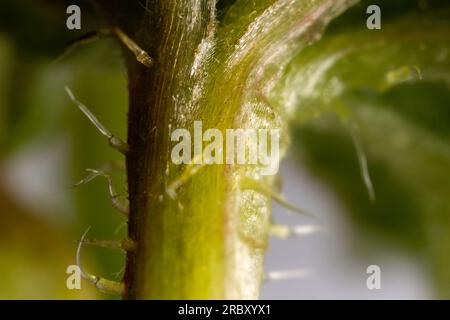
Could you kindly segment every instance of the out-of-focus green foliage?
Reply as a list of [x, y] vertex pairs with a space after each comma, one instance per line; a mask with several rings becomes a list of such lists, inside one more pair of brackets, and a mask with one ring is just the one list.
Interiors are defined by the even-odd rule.
[[[273, 93], [272, 100], [286, 107], [295, 117], [293, 128], [296, 144], [315, 172], [329, 182], [347, 204], [360, 239], [367, 239], [367, 235], [375, 235], [418, 251], [434, 277], [437, 296], [450, 298], [450, 143], [450, 7], [442, 1], [396, 1], [397, 5], [392, 6], [392, 0], [381, 3], [382, 11], [382, 30], [368, 30], [362, 18], [368, 3], [363, 3], [350, 10], [331, 25], [322, 40], [301, 53], [294, 60], [277, 90]], [[362, 141], [369, 163], [369, 167], [376, 193], [376, 203], [370, 202], [359, 172], [355, 149], [352, 144], [351, 133], [347, 128], [349, 122], [357, 127], [355, 134]]]
[[[87, 227], [91, 225], [90, 237], [106, 239], [123, 237], [126, 227], [121, 214], [112, 209], [108, 197], [106, 180], [99, 178], [86, 185], [71, 190], [72, 185], [86, 175], [85, 168], [99, 168], [108, 160], [125, 161], [109, 145], [71, 102], [64, 90], [65, 84], [117, 135], [125, 137], [127, 99], [126, 88], [126, 75], [121, 62], [120, 50], [110, 41], [106, 40], [82, 47], [61, 59], [57, 60], [67, 47], [70, 40], [79, 36], [80, 32], [69, 32], [65, 27], [65, 6], [61, 10], [49, 9], [38, 3], [32, 5], [34, 11], [28, 6], [2, 2], [0, 11], [5, 14], [4, 9], [16, 19], [2, 19], [0, 34], [0, 160], [5, 161], [36, 143], [44, 147], [57, 140], [64, 144], [69, 161], [61, 165], [67, 172], [60, 189], [66, 190], [69, 212], [56, 211], [51, 214], [13, 203], [20, 201], [8, 192], [1, 197], [0, 225], [7, 227], [14, 237], [8, 237], [9, 233], [3, 233], [0, 243], [2, 247], [1, 270], [11, 281], [0, 282], [0, 298], [92, 298], [101, 296], [84, 282], [81, 291], [70, 291], [65, 287], [66, 269], [69, 264], [74, 264], [76, 242]], [[123, 254], [86, 246], [83, 261], [91, 271], [112, 279], [122, 268], [124, 259]], [[119, 172], [113, 174], [116, 189], [126, 198], [125, 173]], [[38, 29], [16, 24], [24, 19], [51, 31], [40, 38]], [[40, 164], [29, 158], [29, 166], [35, 166], [38, 171]], [[2, 187], [7, 188], [1, 180]]]
[[[348, 207], [360, 240], [368, 234], [383, 238], [419, 253], [435, 278], [437, 296], [450, 298], [450, 170], [450, 90], [450, 26], [448, 1], [378, 1], [382, 8], [382, 31], [365, 29], [365, 8], [372, 2], [364, 1], [333, 22], [322, 40], [299, 54], [270, 98], [273, 103], [283, 106], [294, 118], [294, 141], [314, 171], [334, 188]], [[105, 181], [99, 180], [71, 191], [70, 186], [84, 175], [84, 168], [99, 168], [105, 161], [121, 159], [70, 102], [62, 89], [66, 85], [118, 136], [125, 137], [126, 111], [126, 89], [125, 72], [120, 63], [119, 50], [106, 40], [80, 49], [59, 62], [53, 63], [70, 41], [81, 33], [66, 31], [62, 4], [59, 9], [28, 1], [1, 1], [0, 8], [0, 161], [5, 161], [35, 141], [50, 141], [61, 137], [67, 146], [70, 160], [66, 165], [69, 178], [61, 188], [67, 188], [72, 205], [69, 219], [61, 217], [57, 228], [53, 216], [23, 208], [6, 190], [0, 192], [0, 272], [9, 280], [0, 282], [0, 298], [92, 298], [100, 296], [84, 285], [82, 292], [69, 292], [65, 287], [65, 267], [74, 261], [75, 241], [88, 226], [92, 226], [91, 236], [102, 238], [120, 238], [114, 232], [124, 221], [109, 205]], [[248, 1], [232, 7], [233, 0], [219, 2], [219, 17], [224, 33], [236, 32], [223, 38], [237, 38], [252, 18], [252, 12], [261, 12], [271, 1]], [[355, 152], [348, 132], [341, 121], [357, 124], [357, 134], [366, 152], [377, 198], [374, 204], [370, 203], [359, 173]], [[123, 255], [87, 248], [84, 261], [92, 272], [109, 277], [123, 265]], [[125, 190], [124, 175], [114, 175], [119, 191]], [[102, 26], [91, 19], [88, 28]], [[222, 41], [224, 51], [233, 47]]]
[[75, 264], [73, 255], [74, 243], [64, 232], [65, 228], [58, 228], [41, 219], [33, 213], [21, 207], [8, 197], [8, 193], [0, 187], [0, 272], [3, 276], [0, 287], [0, 299], [93, 299], [99, 295], [92, 288], [83, 286], [83, 290], [67, 290], [66, 285], [67, 276], [65, 272], [68, 265]]

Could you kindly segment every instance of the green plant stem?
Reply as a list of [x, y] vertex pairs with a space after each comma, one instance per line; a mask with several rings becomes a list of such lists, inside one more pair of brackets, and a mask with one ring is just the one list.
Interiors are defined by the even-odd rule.
[[274, 178], [262, 176], [260, 166], [215, 165], [207, 166], [179, 188], [175, 200], [166, 194], [167, 186], [182, 175], [185, 167], [173, 164], [170, 157], [172, 145], [170, 134], [176, 128], [192, 129], [194, 120], [202, 120], [204, 129], [215, 128], [223, 131], [229, 128], [281, 128], [281, 155], [288, 145], [287, 122], [282, 109], [273, 106], [265, 98], [294, 53], [318, 37], [329, 20], [355, 1], [326, 1], [262, 0], [256, 4], [252, 1], [237, 1], [229, 7], [221, 21], [217, 20], [214, 0], [185, 0], [175, 1], [153, 0], [146, 11], [138, 12], [134, 9], [121, 8], [120, 1], [98, 1], [113, 24], [117, 24], [156, 61], [150, 69], [136, 62], [132, 54], [125, 50], [129, 80], [128, 144], [127, 165], [130, 206], [129, 237], [137, 243], [136, 253], [128, 253], [125, 279], [126, 285], [125, 299], [242, 299], [258, 297], [263, 276], [263, 263], [269, 228], [271, 199], [255, 190], [240, 190], [239, 178], [263, 179], [270, 185]]

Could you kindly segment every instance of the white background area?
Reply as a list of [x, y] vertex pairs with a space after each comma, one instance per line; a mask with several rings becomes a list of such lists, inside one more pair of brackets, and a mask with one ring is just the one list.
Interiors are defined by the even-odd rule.
[[[318, 215], [320, 222], [295, 214], [289, 214], [284, 208], [274, 204], [274, 218], [276, 222], [290, 225], [309, 224], [320, 224], [326, 229], [316, 234], [300, 237], [293, 237], [286, 239], [272, 239], [266, 258], [266, 272], [299, 269], [305, 269], [309, 274], [306, 278], [271, 281], [264, 283], [261, 299], [432, 299], [431, 283], [420, 264], [419, 260], [402, 252], [392, 250], [388, 247], [367, 248], [367, 254], [357, 255], [353, 252], [352, 241], [359, 240], [352, 235], [349, 221], [346, 220], [345, 209], [327, 186], [309, 173], [293, 156], [288, 156], [280, 168], [283, 184], [283, 193], [289, 201]], [[367, 276], [366, 270], [369, 265], [378, 265], [381, 269], [381, 290], [369, 290], [366, 285]]]

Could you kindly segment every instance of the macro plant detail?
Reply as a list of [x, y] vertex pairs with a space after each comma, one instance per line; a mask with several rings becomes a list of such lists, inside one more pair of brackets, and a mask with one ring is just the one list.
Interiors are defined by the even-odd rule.
[[[58, 100], [75, 110], [72, 115], [87, 128], [74, 138], [77, 148], [74, 157], [82, 158], [76, 174], [87, 167], [87, 174], [71, 192], [88, 192], [93, 184], [101, 184], [104, 190], [103, 209], [107, 200], [120, 214], [115, 221], [102, 224], [102, 218], [84, 215], [80, 228], [93, 225], [78, 242], [75, 262], [86, 280], [102, 291], [127, 299], [258, 299], [263, 282], [305, 275], [303, 271], [270, 272], [263, 267], [270, 236], [282, 238], [307, 235], [323, 228], [317, 214], [295, 199], [287, 199], [279, 188], [278, 165], [289, 151], [304, 154], [308, 168], [334, 188], [361, 230], [381, 234], [397, 245], [427, 258], [437, 297], [450, 297], [448, 250], [450, 243], [450, 212], [447, 200], [450, 157], [448, 152], [449, 53], [450, 10], [445, 1], [422, 1], [413, 5], [380, 1], [382, 24], [368, 29], [368, 1], [344, 0], [165, 0], [141, 1], [94, 0], [81, 2], [93, 10], [85, 15], [83, 10], [79, 38], [70, 45], [54, 51], [51, 71], [66, 82], [59, 81]], [[84, 84], [73, 75], [90, 72], [68, 68], [79, 52], [106, 41], [121, 49], [115, 65], [123, 64], [122, 76], [127, 78], [118, 86], [107, 63], [96, 83], [106, 92], [96, 99], [80, 90]], [[118, 250], [125, 253], [124, 272], [116, 278], [94, 274], [88, 258], [82, 253], [89, 245]], [[307, 218], [311, 225], [289, 226], [278, 223], [271, 214], [272, 203], [280, 204], [285, 210]], [[105, 107], [120, 95], [128, 97], [120, 111], [109, 111], [122, 117], [109, 119]], [[84, 152], [84, 141], [94, 150], [99, 143], [111, 148], [107, 153]], [[244, 151], [242, 157], [228, 157], [229, 137], [237, 141], [232, 150]], [[126, 226], [113, 241], [109, 231], [119, 224]], [[230, 134], [235, 131], [253, 133], [255, 140]], [[174, 162], [174, 145], [185, 152]], [[187, 132], [191, 134], [186, 145], [177, 140]], [[269, 137], [264, 149], [251, 147]], [[103, 137], [93, 143], [94, 129]], [[95, 209], [87, 209], [96, 199], [84, 203], [86, 213]], [[126, 179], [126, 189], [115, 182]], [[196, 136], [199, 122], [204, 130]], [[239, 141], [251, 141], [250, 145], [239, 145]], [[108, 46], [105, 56], [113, 57]], [[242, 161], [247, 156], [255, 161]]]
[[[271, 179], [263, 177], [258, 166], [221, 166], [204, 168], [180, 188], [175, 199], [166, 196], [167, 181], [176, 181], [184, 171], [170, 162], [170, 145], [167, 140], [171, 128], [191, 128], [194, 120], [201, 120], [205, 126], [224, 130], [228, 128], [284, 128], [285, 133], [281, 140], [281, 150], [287, 147], [287, 124], [281, 115], [282, 111], [268, 102], [267, 95], [289, 61], [286, 56], [298, 51], [302, 44], [317, 37], [326, 23], [351, 3], [347, 1], [337, 2], [324, 1], [313, 4], [296, 1], [259, 2], [250, 4], [237, 2], [230, 6], [221, 21], [217, 20], [216, 3], [212, 1], [202, 1], [194, 3], [162, 2], [143, 12], [141, 31], [129, 29], [130, 19], [116, 20], [114, 5], [99, 2], [113, 23], [129, 34], [136, 34], [133, 41], [139, 43], [156, 62], [154, 69], [144, 68], [126, 51], [130, 93], [130, 107], [129, 112], [127, 169], [130, 204], [129, 237], [138, 243], [137, 252], [128, 254], [125, 280], [127, 298], [257, 298], [263, 276], [263, 264], [264, 246], [258, 245], [267, 242], [270, 219], [270, 197], [254, 188], [242, 188], [240, 181], [251, 177], [257, 183], [271, 185]], [[241, 15], [235, 16], [239, 9], [256, 14], [254, 18], [244, 21]], [[150, 38], [145, 35], [145, 28], [156, 30]], [[172, 253], [184, 258], [174, 265]], [[162, 21], [155, 26], [156, 17], [161, 17]], [[165, 270], [166, 275], [161, 277], [158, 270]], [[212, 185], [206, 191], [200, 185]], [[233, 90], [223, 92], [225, 86]]]

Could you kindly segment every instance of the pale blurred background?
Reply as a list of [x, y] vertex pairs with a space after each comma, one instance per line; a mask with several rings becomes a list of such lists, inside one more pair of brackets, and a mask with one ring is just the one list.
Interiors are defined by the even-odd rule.
[[[346, 208], [329, 187], [310, 173], [307, 168], [290, 154], [281, 167], [281, 173], [285, 178], [283, 188], [286, 196], [298, 205], [308, 209], [316, 214], [320, 221], [315, 221], [306, 217], [300, 217], [290, 214], [284, 208], [274, 205], [274, 217], [277, 222], [287, 225], [312, 225], [323, 227], [313, 234], [285, 239], [272, 239], [267, 255], [266, 268], [268, 272], [277, 271], [302, 270], [306, 271], [305, 277], [268, 282], [263, 286], [262, 299], [433, 299], [433, 286], [427, 265], [418, 256], [404, 251], [394, 245], [373, 239], [370, 235], [354, 234], [354, 226], [345, 213]], [[378, 265], [381, 269], [381, 289], [368, 290], [366, 281], [370, 274], [365, 273], [369, 265]]]

